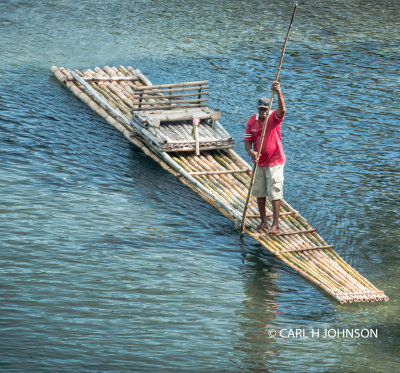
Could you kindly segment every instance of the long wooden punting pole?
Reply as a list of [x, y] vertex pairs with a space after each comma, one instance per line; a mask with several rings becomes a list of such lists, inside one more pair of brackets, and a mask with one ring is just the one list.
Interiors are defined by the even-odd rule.
[[[274, 94], [274, 90], [272, 92], [269, 103], [267, 114], [264, 122], [258, 149], [251, 176], [249, 189], [242, 217], [241, 226], [241, 232], [243, 235], [245, 228], [245, 224], [247, 211], [254, 183], [255, 176], [260, 156], [269, 117], [271, 112], [272, 105]], [[279, 64], [276, 76], [274, 81], [278, 81], [281, 68], [286, 47], [287, 42], [289, 38], [289, 36], [294, 20], [295, 14], [298, 6], [296, 2], [286, 37], [283, 47]]]

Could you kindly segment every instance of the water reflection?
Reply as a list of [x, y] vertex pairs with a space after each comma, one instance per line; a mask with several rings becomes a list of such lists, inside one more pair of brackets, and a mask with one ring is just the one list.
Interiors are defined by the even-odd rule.
[[241, 273], [244, 284], [244, 290], [245, 298], [242, 303], [241, 311], [236, 313], [239, 317], [240, 334], [239, 343], [235, 348], [243, 353], [242, 363], [242, 367], [250, 370], [266, 372], [270, 371], [270, 361], [279, 356], [280, 352], [275, 343], [274, 337], [272, 337], [267, 333], [273, 327], [278, 308], [277, 295], [280, 291], [276, 283], [278, 275], [273, 263], [260, 257], [263, 253], [258, 249], [249, 251], [248, 246], [243, 243], [242, 250], [242, 259], [243, 263]]

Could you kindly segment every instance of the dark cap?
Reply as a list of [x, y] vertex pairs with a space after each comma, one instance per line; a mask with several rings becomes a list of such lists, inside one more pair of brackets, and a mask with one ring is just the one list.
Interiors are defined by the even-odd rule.
[[268, 108], [269, 106], [270, 101], [269, 99], [265, 97], [261, 97], [258, 101], [257, 106], [257, 108], [263, 107], [264, 108]]

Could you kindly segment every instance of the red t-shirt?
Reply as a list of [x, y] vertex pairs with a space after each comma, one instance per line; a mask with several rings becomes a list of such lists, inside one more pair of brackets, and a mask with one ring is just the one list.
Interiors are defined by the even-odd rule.
[[[285, 163], [285, 156], [283, 150], [281, 135], [281, 123], [283, 119], [278, 117], [275, 110], [271, 112], [269, 117], [259, 161], [258, 165], [262, 167], [272, 166]], [[255, 114], [250, 117], [246, 126], [244, 141], [252, 141], [254, 151], [258, 151], [258, 149], [264, 121], [258, 119], [258, 114]]]

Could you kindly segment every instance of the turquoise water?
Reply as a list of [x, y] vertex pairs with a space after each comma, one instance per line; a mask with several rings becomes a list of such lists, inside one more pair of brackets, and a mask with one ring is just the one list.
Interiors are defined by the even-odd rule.
[[[289, 2], [194, 1], [179, 2], [85, 1], [9, 1], [1, 3], [0, 158], [1, 211], [0, 292], [0, 370], [16, 372], [56, 371], [209, 372], [269, 371], [274, 372], [400, 372], [399, 261], [399, 118], [399, 3], [395, 1], [362, 1], [300, 2], [280, 77], [288, 109], [282, 132], [286, 155], [285, 197], [350, 264], [390, 297], [389, 303], [341, 305], [264, 251], [252, 238], [241, 239], [232, 223], [154, 163], [58, 83], [49, 73], [49, 65], [82, 68], [109, 65], [131, 65], [141, 70], [154, 84], [202, 79], [211, 80], [211, 105], [222, 110], [222, 124], [237, 140], [236, 151], [247, 160], [241, 140], [245, 124], [259, 96], [269, 94], [269, 85], [275, 74], [293, 5]], [[337, 334], [324, 339], [324, 330], [353, 329], [378, 330], [378, 337], [356, 338]], [[297, 338], [288, 332], [300, 330]]]

